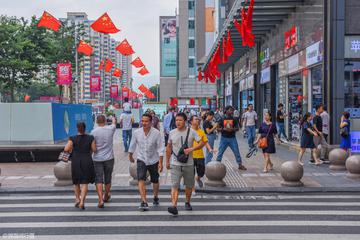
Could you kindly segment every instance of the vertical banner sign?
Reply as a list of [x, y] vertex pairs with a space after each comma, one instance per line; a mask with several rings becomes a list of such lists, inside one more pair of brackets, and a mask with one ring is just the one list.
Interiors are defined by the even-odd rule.
[[72, 76], [71, 63], [60, 63], [58, 64], [57, 65], [57, 85], [71, 85], [72, 80]]
[[122, 99], [127, 98], [129, 98], [129, 89], [125, 87], [123, 87], [122, 90]]
[[100, 78], [99, 76], [91, 76], [90, 85], [90, 92], [97, 92], [101, 91], [101, 87]]
[[118, 85], [111, 85], [110, 88], [110, 97], [113, 98], [117, 98], [118, 96]]
[[176, 49], [177, 45], [176, 38], [176, 18], [170, 18], [166, 17], [168, 18], [161, 18], [161, 27], [161, 47], [161, 77], [175, 77], [176, 75]]
[[287, 50], [295, 46], [298, 42], [298, 30], [296, 26], [294, 26], [286, 32], [285, 33], [285, 49]]

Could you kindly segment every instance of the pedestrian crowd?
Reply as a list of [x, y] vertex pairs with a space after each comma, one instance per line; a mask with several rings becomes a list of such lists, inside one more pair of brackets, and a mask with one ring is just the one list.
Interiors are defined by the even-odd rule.
[[[122, 113], [119, 117], [124, 147], [131, 163], [136, 163], [138, 186], [141, 199], [139, 210], [144, 211], [149, 209], [145, 184], [149, 174], [153, 189], [153, 206], [160, 205], [159, 192], [159, 182], [160, 174], [165, 166], [171, 175], [171, 205], [167, 211], [175, 216], [179, 213], [177, 207], [181, 180], [185, 186], [185, 210], [192, 210], [191, 197], [195, 190], [195, 181], [199, 189], [203, 187], [202, 179], [205, 174], [206, 165], [212, 161], [216, 152], [215, 160], [221, 162], [226, 149], [230, 148], [233, 153], [239, 170], [248, 170], [243, 164], [236, 136], [236, 132], [242, 129], [248, 140], [248, 158], [256, 154], [258, 148], [262, 149], [264, 160], [263, 173], [273, 170], [274, 166], [270, 155], [276, 153], [276, 142], [280, 143], [289, 141], [285, 131], [286, 115], [283, 104], [279, 104], [274, 124], [270, 111], [265, 113], [261, 124], [258, 124], [258, 116], [252, 104], [249, 104], [246, 110], [242, 115], [232, 106], [227, 106], [224, 111], [218, 109], [214, 112], [209, 110], [199, 113], [195, 111], [175, 111], [175, 108], [170, 108], [163, 119], [163, 135], [160, 131], [160, 120], [153, 110], [148, 110], [142, 115], [140, 127], [133, 131], [134, 118], [130, 107], [125, 100]], [[72, 178], [74, 186], [75, 200], [75, 207], [85, 210], [85, 201], [88, 190], [88, 184], [95, 183], [98, 196], [98, 207], [103, 209], [105, 203], [111, 200], [111, 184], [114, 161], [113, 140], [118, 120], [113, 115], [111, 124], [107, 125], [105, 115], [97, 115], [96, 120], [97, 126], [90, 134], [86, 134], [86, 125], [81, 122], [77, 124], [78, 135], [70, 137], [65, 147], [64, 152], [71, 154]], [[306, 113], [301, 120], [301, 132], [300, 150], [298, 160], [299, 164], [304, 165], [302, 159], [306, 149], [311, 149], [313, 164], [318, 165], [323, 164], [321, 149], [327, 147], [327, 140], [329, 132], [329, 116], [323, 105], [317, 105], [315, 117], [310, 113]], [[341, 142], [341, 148], [348, 151], [350, 147], [350, 128], [349, 113], [345, 112], [342, 117], [340, 126]], [[220, 139], [217, 151], [213, 146], [220, 132]], [[255, 127], [259, 125], [257, 134]]]

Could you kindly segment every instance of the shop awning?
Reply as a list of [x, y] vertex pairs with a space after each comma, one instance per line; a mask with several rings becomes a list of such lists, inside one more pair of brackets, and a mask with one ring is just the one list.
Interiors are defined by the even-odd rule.
[[[279, 24], [283, 22], [293, 12], [294, 12], [297, 6], [302, 5], [304, 0], [255, 0], [253, 15], [253, 33], [255, 36], [255, 42], [259, 42], [267, 34]], [[209, 54], [206, 59], [202, 69], [205, 70], [216, 49], [224, 37], [228, 29], [230, 29], [233, 43], [235, 50], [233, 54], [229, 59], [227, 63], [219, 65], [219, 70], [223, 72], [236, 62], [241, 57], [250, 49], [247, 47], [243, 47], [241, 36], [233, 24], [234, 19], [240, 20], [240, 15], [241, 7], [250, 5], [248, 0], [236, 0], [223, 26], [221, 31], [216, 40]]]

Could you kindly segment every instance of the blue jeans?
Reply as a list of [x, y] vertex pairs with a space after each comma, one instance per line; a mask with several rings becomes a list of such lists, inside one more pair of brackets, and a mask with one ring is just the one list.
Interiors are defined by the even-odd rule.
[[254, 126], [246, 126], [246, 131], [248, 135], [248, 145], [250, 149], [254, 147], [254, 144], [253, 144], [255, 140], [256, 130], [255, 124]]
[[132, 130], [123, 130], [122, 133], [123, 142], [125, 150], [125, 152], [129, 152], [128, 151], [130, 144], [132, 136]]
[[277, 124], [278, 130], [278, 136], [280, 140], [281, 136], [282, 134], [285, 138], [286, 140], [287, 138], [287, 136], [285, 132], [285, 124], [283, 123], [278, 122]]
[[223, 137], [222, 136], [220, 140], [219, 151], [217, 157], [217, 161], [221, 162], [223, 155], [228, 146], [232, 150], [235, 156], [236, 160], [236, 161], [240, 166], [242, 163], [242, 161], [241, 156], [239, 150], [238, 143], [236, 137], [229, 138]]
[[[208, 142], [212, 149], [214, 148], [215, 138], [216, 140], [216, 135], [214, 134], [207, 134]], [[208, 149], [206, 149], [205, 164], [206, 164], [211, 161], [213, 157], [213, 153], [208, 151]]]

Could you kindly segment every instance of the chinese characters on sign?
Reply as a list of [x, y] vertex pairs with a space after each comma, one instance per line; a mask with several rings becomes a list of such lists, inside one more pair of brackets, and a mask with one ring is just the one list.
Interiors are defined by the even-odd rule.
[[57, 85], [71, 85], [72, 80], [71, 63], [61, 63], [57, 64]]
[[360, 40], [352, 40], [351, 43], [351, 50], [355, 52], [356, 54], [359, 50], [360, 52]]
[[285, 49], [287, 50], [295, 46], [298, 42], [298, 30], [296, 26], [293, 26], [289, 31], [285, 32]]

